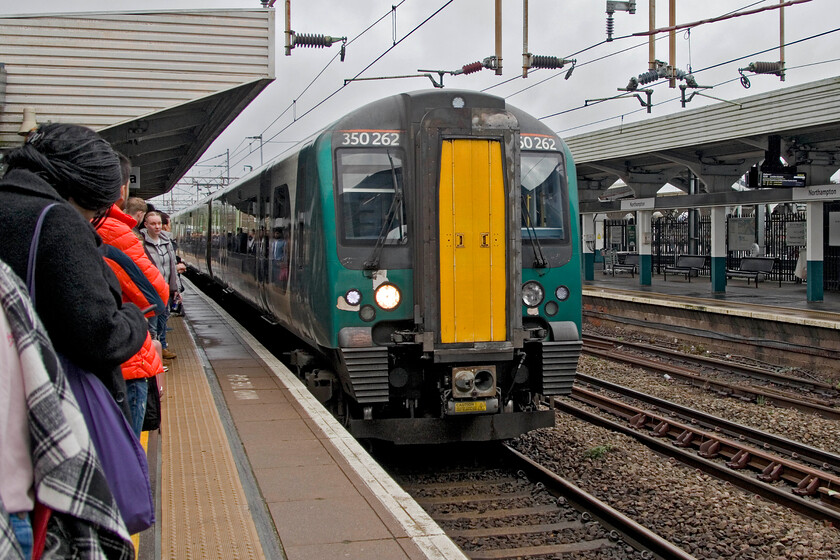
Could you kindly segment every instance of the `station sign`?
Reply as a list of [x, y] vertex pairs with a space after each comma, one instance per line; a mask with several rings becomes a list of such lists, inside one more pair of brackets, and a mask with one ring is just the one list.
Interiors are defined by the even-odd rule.
[[135, 191], [140, 189], [140, 167], [131, 167], [129, 183], [129, 192]]
[[649, 197], [651, 198], [629, 199], [621, 200], [621, 210], [635, 211], [644, 210], [651, 210], [655, 209], [655, 197]]
[[798, 201], [820, 200], [827, 201], [840, 199], [840, 185], [834, 184], [806, 187], [804, 188], [794, 188], [792, 191], [792, 201]]

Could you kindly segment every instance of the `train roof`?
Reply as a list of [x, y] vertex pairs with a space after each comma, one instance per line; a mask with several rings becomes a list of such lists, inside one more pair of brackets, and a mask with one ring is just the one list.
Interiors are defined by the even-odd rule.
[[507, 110], [517, 118], [521, 131], [556, 136], [554, 132], [536, 118], [517, 108], [507, 104], [504, 98], [476, 91], [452, 89], [426, 89], [393, 95], [369, 103], [349, 113], [332, 124], [326, 129], [370, 129], [374, 122], [376, 127], [399, 129], [406, 122], [419, 123], [430, 110], [437, 108], [452, 107], [457, 98], [459, 105], [468, 109], [472, 107]]

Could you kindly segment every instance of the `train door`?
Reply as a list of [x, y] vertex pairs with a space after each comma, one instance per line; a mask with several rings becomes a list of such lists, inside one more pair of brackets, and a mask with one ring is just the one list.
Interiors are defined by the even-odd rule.
[[502, 146], [498, 139], [443, 139], [441, 144], [439, 186], [439, 246], [440, 334], [442, 343], [469, 343], [507, 340], [507, 322], [506, 203]]

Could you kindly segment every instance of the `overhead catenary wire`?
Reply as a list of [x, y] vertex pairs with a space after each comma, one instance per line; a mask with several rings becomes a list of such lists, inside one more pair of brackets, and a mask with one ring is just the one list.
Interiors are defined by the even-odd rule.
[[[649, 45], [647, 41], [636, 45], [612, 52], [597, 58], [575, 65], [579, 68], [629, 51], [638, 48]], [[726, 19], [751, 8], [768, 0], [760, 0], [725, 13], [711, 19]], [[504, 97], [506, 99], [513, 96], [533, 88], [552, 79], [564, 74], [564, 72], [558, 72], [540, 81]], [[564, 58], [570, 58], [608, 43], [605, 39], [599, 42], [564, 56]], [[517, 75], [512, 78], [486, 88], [480, 91], [485, 92], [496, 87], [503, 85], [518, 79], [523, 79], [521, 75]], [[614, 38], [612, 42], [633, 38], [640, 33], [632, 33]], [[666, 39], [666, 36], [660, 36], [654, 40]]]
[[[608, 117], [587, 123], [564, 129], [553, 131], [559, 135], [574, 130], [585, 128], [620, 118], [630, 115], [645, 111], [645, 108], [640, 108], [635, 110]], [[805, 64], [788, 67], [787, 70], [794, 70], [828, 63], [840, 62], [840, 58], [834, 58]], [[740, 80], [740, 75], [715, 84], [708, 87], [711, 89], [735, 82]], [[555, 116], [591, 107], [598, 103], [594, 103], [587, 106], [578, 106], [550, 116]], [[680, 101], [682, 97], [676, 96], [654, 104], [654, 106], [659, 106], [674, 102]], [[627, 97], [628, 93], [623, 93], [614, 97], [615, 98]], [[656, 85], [661, 85], [667, 83], [667, 80], [663, 80]], [[540, 120], [551, 117], [548, 116], [544, 117], [540, 117]], [[779, 47], [774, 47], [767, 50], [774, 50]], [[754, 55], [747, 55], [745, 58]], [[740, 59], [734, 59], [735, 62]], [[709, 66], [707, 69], [713, 68]]]
[[[455, 0], [449, 0], [428, 16], [397, 41], [378, 56], [353, 77], [357, 78], [385, 56], [398, 45], [439, 14], [446, 8], [452, 4]], [[320, 101], [311, 107], [264, 142], [269, 142], [273, 140], [303, 118], [319, 107], [349, 85], [346, 83], [339, 87]], [[243, 158], [238, 161], [230, 165], [234, 166], [237, 165], [246, 159]], [[286, 149], [281, 154], [294, 148], [294, 145]], [[387, 15], [390, 15], [390, 10]]]

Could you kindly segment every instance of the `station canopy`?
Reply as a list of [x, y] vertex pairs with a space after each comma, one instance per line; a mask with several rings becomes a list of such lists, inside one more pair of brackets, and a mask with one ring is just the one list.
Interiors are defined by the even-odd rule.
[[228, 10], [149, 11], [7, 16], [0, 18], [0, 148], [14, 147], [22, 142], [21, 129], [25, 113], [32, 114], [38, 123], [65, 122], [88, 126], [96, 130], [118, 150], [128, 156], [140, 171], [132, 194], [148, 199], [168, 192], [218, 136], [274, 78], [275, 26], [273, 9], [240, 9]]

